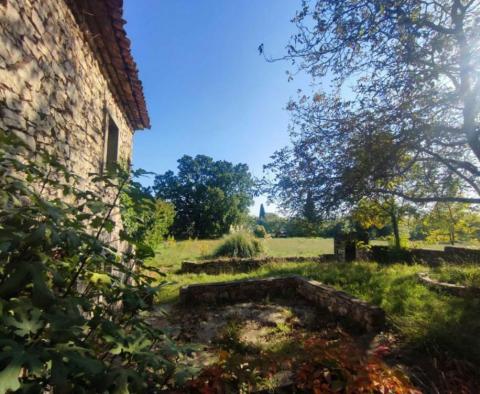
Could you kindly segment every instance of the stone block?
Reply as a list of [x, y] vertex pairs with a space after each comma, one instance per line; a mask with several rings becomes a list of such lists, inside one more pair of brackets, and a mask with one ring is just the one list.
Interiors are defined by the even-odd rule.
[[28, 147], [28, 148], [31, 152], [35, 152], [36, 148], [36, 143], [35, 139], [31, 136], [27, 134], [22, 131], [16, 130], [12, 130], [12, 132], [24, 142]]

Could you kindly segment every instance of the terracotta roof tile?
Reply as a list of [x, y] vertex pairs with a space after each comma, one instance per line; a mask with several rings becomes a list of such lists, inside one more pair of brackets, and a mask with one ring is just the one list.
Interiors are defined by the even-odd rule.
[[150, 122], [143, 91], [143, 87], [138, 75], [138, 69], [131, 52], [131, 42], [128, 38], [124, 26], [126, 22], [123, 18], [123, 0], [66, 0], [96, 54], [99, 61], [110, 82], [111, 86], [126, 114], [133, 128], [138, 129], [150, 128]]

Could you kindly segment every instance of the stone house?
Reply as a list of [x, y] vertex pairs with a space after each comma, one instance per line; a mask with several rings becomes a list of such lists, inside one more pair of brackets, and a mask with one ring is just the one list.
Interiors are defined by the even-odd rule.
[[[137, 68], [132, 56], [122, 17], [124, 0], [0, 0], [0, 129], [20, 136], [34, 152], [42, 148], [57, 156], [71, 171], [85, 180], [81, 187], [90, 190], [94, 186], [87, 181], [89, 173], [100, 173], [111, 164], [130, 162], [132, 150], [132, 139], [134, 131], [151, 127]], [[119, 214], [117, 210], [114, 218], [118, 223]]]
[[142, 85], [138, 77], [138, 71], [132, 56], [122, 17], [124, 0], [0, 0], [0, 129], [16, 133], [23, 138], [34, 151], [43, 148], [59, 157], [71, 171], [82, 177], [100, 172], [107, 166], [116, 162], [130, 162], [133, 131], [150, 127]]

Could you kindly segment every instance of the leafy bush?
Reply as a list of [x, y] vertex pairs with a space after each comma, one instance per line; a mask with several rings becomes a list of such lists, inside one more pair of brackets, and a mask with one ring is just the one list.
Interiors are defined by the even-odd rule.
[[247, 258], [254, 257], [260, 254], [263, 250], [263, 246], [261, 242], [248, 233], [243, 232], [239, 232], [230, 235], [226, 237], [222, 244], [214, 251], [214, 256], [234, 257]]
[[256, 226], [255, 227], [253, 234], [258, 238], [266, 238], [267, 236], [267, 232], [264, 226], [262, 225], [258, 225]]
[[125, 233], [132, 242], [141, 242], [153, 248], [157, 246], [169, 234], [169, 230], [173, 223], [175, 215], [175, 210], [173, 204], [159, 199], [155, 199], [151, 194], [149, 189], [136, 182], [130, 182], [130, 187], [126, 188], [121, 194], [120, 199], [122, 222]]
[[175, 215], [175, 209], [172, 203], [157, 199], [155, 203], [155, 207], [153, 213], [153, 222], [146, 235], [145, 241], [150, 247], [155, 247], [161, 243], [167, 236], [169, 234], [170, 228], [173, 224]]
[[118, 203], [121, 192], [131, 186], [129, 174], [121, 171], [115, 179], [104, 176], [93, 176], [91, 180], [102, 191], [102, 195], [77, 188], [78, 179], [52, 157], [42, 152], [35, 152], [37, 161], [26, 159], [29, 155], [21, 141], [10, 134], [0, 133], [0, 392], [138, 392], [163, 386], [175, 371], [175, 363], [169, 360], [179, 355], [179, 350], [161, 331], [149, 325], [142, 315], [149, 307], [147, 300], [159, 289], [154, 284], [158, 272], [145, 266], [141, 259], [151, 255], [151, 250], [141, 243], [134, 246], [135, 254], [123, 254], [105, 241], [109, 238], [124, 238], [124, 233], [118, 234], [111, 216], [118, 212]]

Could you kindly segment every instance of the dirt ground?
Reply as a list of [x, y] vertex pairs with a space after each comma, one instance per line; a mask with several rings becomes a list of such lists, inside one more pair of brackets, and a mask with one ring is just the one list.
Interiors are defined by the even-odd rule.
[[[472, 373], [448, 359], [443, 360], [416, 353], [412, 354], [393, 331], [366, 333], [345, 321], [341, 321], [327, 311], [318, 309], [304, 300], [271, 300], [220, 306], [184, 307], [172, 305], [156, 310], [152, 317], [151, 323], [167, 330], [171, 338], [179, 343], [191, 345], [196, 349], [188, 360], [189, 365], [198, 371], [218, 371], [218, 366], [231, 372], [230, 379], [234, 376], [236, 385], [233, 391], [220, 389], [205, 392], [219, 393], [238, 392], [238, 382], [243, 382], [246, 388], [243, 392], [265, 393], [270, 392], [289, 393], [293, 383], [298, 381], [298, 368], [317, 355], [308, 353], [307, 342], [313, 338], [333, 351], [339, 359], [379, 359], [387, 374], [399, 376], [399, 380], [409, 386], [409, 382], [419, 390], [410, 392], [441, 393], [475, 393], [476, 382], [469, 382]], [[344, 347], [346, 354], [337, 353]], [[305, 390], [300, 392], [312, 392], [315, 390]], [[209, 374], [207, 381], [213, 379]], [[194, 393], [203, 391], [189, 390]]]
[[320, 310], [301, 300], [290, 302], [281, 299], [274, 302], [253, 302], [211, 307], [182, 308], [178, 306], [166, 307], [166, 314], [158, 309], [151, 321], [157, 327], [168, 328], [171, 338], [181, 343], [195, 344], [197, 351], [193, 353], [189, 361], [193, 367], [205, 370], [214, 365], [231, 363], [230, 368], [235, 370], [235, 375], [243, 375], [242, 379], [247, 381], [252, 391], [259, 392], [263, 390], [277, 392], [292, 385], [294, 378], [291, 366], [298, 359], [305, 357], [305, 348], [302, 344], [311, 337], [324, 341], [329, 346], [348, 342], [357, 355], [364, 356], [387, 349], [390, 353], [396, 346], [396, 338], [390, 334], [383, 333], [367, 334], [338, 321], [328, 311]]

